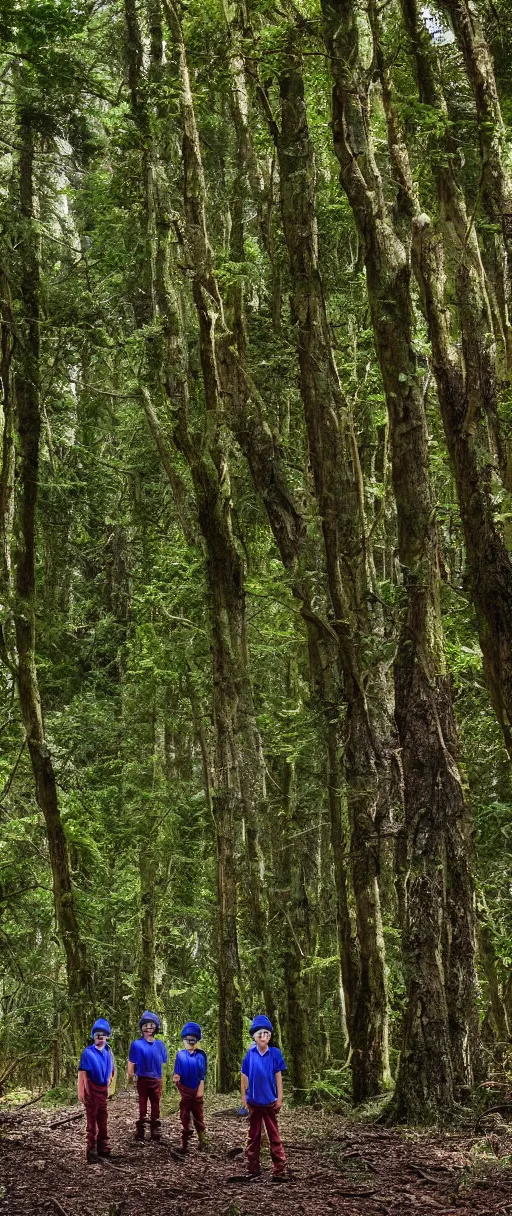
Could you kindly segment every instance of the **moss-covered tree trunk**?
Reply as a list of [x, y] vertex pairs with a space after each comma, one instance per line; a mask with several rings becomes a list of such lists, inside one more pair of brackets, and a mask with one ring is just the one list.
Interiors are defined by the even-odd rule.
[[301, 389], [311, 461], [324, 538], [328, 583], [346, 706], [345, 775], [350, 825], [350, 853], [359, 949], [359, 964], [356, 991], [346, 995], [348, 1000], [354, 1101], [358, 1102], [382, 1090], [389, 1080], [386, 977], [378, 879], [379, 845], [375, 819], [382, 786], [389, 784], [388, 768], [392, 734], [385, 687], [378, 663], [366, 672], [360, 650], [371, 628], [368, 610], [368, 576], [362, 476], [349, 403], [344, 399], [332, 350], [317, 251], [315, 169], [314, 156], [308, 129], [303, 82], [297, 55], [292, 47], [288, 63], [280, 77], [281, 129], [275, 133], [280, 173], [281, 208], [291, 276], [291, 317], [297, 336]]
[[[436, 537], [430, 480], [427, 427], [413, 339], [413, 318], [408, 251], [393, 224], [370, 140], [368, 118], [368, 92], [370, 80], [362, 65], [356, 12], [351, 0], [322, 0], [333, 78], [333, 133], [341, 177], [364, 248], [368, 293], [375, 344], [383, 381], [389, 417], [393, 485], [397, 509], [399, 553], [407, 599], [395, 666], [396, 716], [402, 752], [407, 842], [406, 916], [404, 936], [407, 1000], [396, 1099], [397, 1114], [414, 1119], [445, 1116], [453, 1108], [456, 1092], [448, 997], [443, 961], [449, 923], [446, 888], [449, 851], [453, 834], [465, 840], [466, 809], [459, 771], [450, 690], [445, 668], [439, 596]], [[474, 943], [469, 956], [457, 959], [474, 1004]], [[471, 1083], [473, 1058], [468, 1052], [465, 1080]], [[468, 1035], [472, 1036], [473, 1028], [468, 1015]]]
[[[421, 101], [439, 112], [440, 124], [431, 141], [433, 173], [439, 203], [439, 220], [434, 230], [426, 214], [418, 215], [415, 222], [415, 269], [422, 289], [433, 352], [433, 365], [448, 449], [453, 466], [464, 533], [471, 595], [476, 611], [486, 678], [508, 752], [512, 755], [512, 564], [493, 510], [492, 463], [496, 463], [504, 481], [508, 482], [508, 455], [498, 419], [496, 350], [501, 334], [493, 334], [493, 320], [478, 242], [455, 171], [450, 138], [445, 126], [446, 106], [431, 47], [414, 0], [404, 0], [404, 14], [411, 43]], [[454, 342], [453, 323], [446, 310], [448, 297], [455, 302], [461, 343]], [[494, 436], [490, 453], [487, 434]]]
[[11, 294], [8, 277], [2, 265], [0, 269], [0, 376], [2, 396], [2, 438], [0, 472], [0, 653], [4, 660], [8, 656], [7, 641], [4, 632], [4, 622], [11, 590], [11, 548], [14, 511], [15, 451], [14, 432], [14, 407], [11, 370], [14, 347], [14, 320], [11, 303]]
[[443, 0], [442, 7], [450, 17], [460, 45], [469, 82], [473, 94], [476, 112], [481, 166], [481, 179], [479, 187], [479, 208], [491, 223], [490, 233], [483, 232], [485, 262], [499, 303], [508, 359], [509, 372], [512, 366], [512, 177], [505, 153], [505, 128], [490, 48], [487, 41], [483, 22], [477, 7], [466, 0]]
[[19, 127], [20, 145], [19, 184], [20, 210], [19, 277], [20, 337], [15, 356], [14, 384], [19, 477], [16, 508], [15, 588], [12, 606], [15, 626], [18, 686], [21, 712], [35, 781], [37, 800], [44, 818], [48, 843], [57, 926], [65, 954], [72, 1026], [78, 1046], [90, 1014], [92, 992], [86, 953], [77, 918], [66, 840], [59, 806], [55, 771], [45, 735], [38, 677], [36, 651], [36, 513], [38, 490], [41, 421], [40, 406], [40, 266], [34, 208], [34, 170], [35, 134], [30, 113], [21, 109]]

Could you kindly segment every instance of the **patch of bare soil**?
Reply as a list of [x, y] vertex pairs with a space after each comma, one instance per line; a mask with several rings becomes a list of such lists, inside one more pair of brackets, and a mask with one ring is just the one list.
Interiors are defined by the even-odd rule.
[[271, 1162], [265, 1154], [262, 1159], [263, 1176], [249, 1186], [229, 1179], [245, 1174], [244, 1148], [247, 1124], [212, 1101], [208, 1111], [209, 1152], [199, 1153], [195, 1139], [185, 1160], [171, 1156], [180, 1142], [177, 1113], [164, 1120], [162, 1142], [138, 1146], [133, 1139], [136, 1115], [135, 1094], [120, 1092], [109, 1107], [109, 1130], [114, 1159], [111, 1163], [85, 1164], [85, 1118], [51, 1128], [51, 1124], [78, 1113], [78, 1107], [58, 1112], [40, 1111], [35, 1106], [0, 1119], [0, 1216], [32, 1216], [36, 1213], [66, 1216], [283, 1216], [401, 1216], [512, 1216], [512, 1128], [500, 1123], [492, 1131], [433, 1135], [395, 1131], [357, 1124], [338, 1115], [306, 1109], [283, 1111], [279, 1121], [289, 1166], [289, 1182], [280, 1186], [271, 1183]]

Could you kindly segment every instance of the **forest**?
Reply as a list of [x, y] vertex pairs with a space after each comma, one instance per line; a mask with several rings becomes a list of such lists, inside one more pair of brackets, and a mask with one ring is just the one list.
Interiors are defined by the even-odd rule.
[[157, 1010], [170, 1043], [190, 1017], [200, 1023], [209, 1058], [209, 1093], [234, 1093], [253, 1015], [268, 1014], [287, 1063], [284, 1098], [289, 1108], [373, 1104], [389, 1126], [448, 1126], [478, 1103], [512, 1101], [512, 144], [512, 9], [503, 0], [334, 0], [2, 0], [0, 27], [0, 1104], [17, 1090], [72, 1102], [78, 1059], [96, 1016], [108, 1018], [122, 1068], [142, 1010]]

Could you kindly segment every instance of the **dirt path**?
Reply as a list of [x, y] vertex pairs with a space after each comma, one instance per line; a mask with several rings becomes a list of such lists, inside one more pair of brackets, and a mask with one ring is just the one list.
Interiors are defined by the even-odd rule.
[[387, 1131], [320, 1112], [300, 1109], [281, 1113], [281, 1127], [290, 1169], [290, 1182], [277, 1188], [270, 1183], [270, 1161], [263, 1159], [264, 1176], [250, 1187], [227, 1181], [232, 1175], [244, 1174], [245, 1121], [222, 1114], [215, 1102], [209, 1104], [208, 1127], [211, 1143], [209, 1154], [199, 1154], [194, 1141], [186, 1161], [174, 1160], [168, 1150], [179, 1143], [177, 1114], [165, 1119], [163, 1143], [138, 1146], [134, 1143], [135, 1095], [120, 1093], [110, 1107], [109, 1124], [115, 1163], [85, 1165], [83, 1119], [51, 1131], [50, 1124], [79, 1108], [49, 1112], [31, 1108], [0, 1126], [0, 1216], [32, 1216], [38, 1212], [66, 1216], [264, 1216], [330, 1216], [334, 1211], [346, 1216], [456, 1216], [512, 1216], [512, 1128], [503, 1127], [489, 1134], [429, 1136]]

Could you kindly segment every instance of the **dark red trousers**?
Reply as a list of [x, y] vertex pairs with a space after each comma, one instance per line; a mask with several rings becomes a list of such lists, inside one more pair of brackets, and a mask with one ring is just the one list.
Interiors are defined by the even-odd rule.
[[152, 1124], [160, 1120], [160, 1100], [162, 1092], [162, 1080], [157, 1078], [141, 1076], [137, 1078], [137, 1086], [139, 1105], [139, 1111], [140, 1119], [145, 1120], [147, 1113], [148, 1099], [150, 1104], [150, 1119]]
[[195, 1128], [198, 1134], [205, 1132], [204, 1111], [204, 1102], [203, 1097], [197, 1097], [197, 1090], [190, 1088], [178, 1083], [178, 1088], [180, 1095], [179, 1115], [182, 1127], [182, 1147], [186, 1150], [189, 1137], [191, 1136], [190, 1119], [192, 1117]]
[[107, 1106], [108, 1086], [98, 1085], [87, 1078], [87, 1090], [84, 1103], [87, 1117], [86, 1132], [86, 1144], [87, 1150], [96, 1150], [96, 1140], [99, 1153], [109, 1148], [107, 1125], [108, 1113]]
[[283, 1172], [286, 1162], [285, 1155], [278, 1128], [277, 1113], [274, 1109], [274, 1104], [259, 1106], [249, 1104], [249, 1118], [247, 1152], [247, 1156], [249, 1173], [254, 1174], [259, 1173], [260, 1167], [260, 1154], [262, 1127], [264, 1123], [267, 1133], [274, 1174]]

